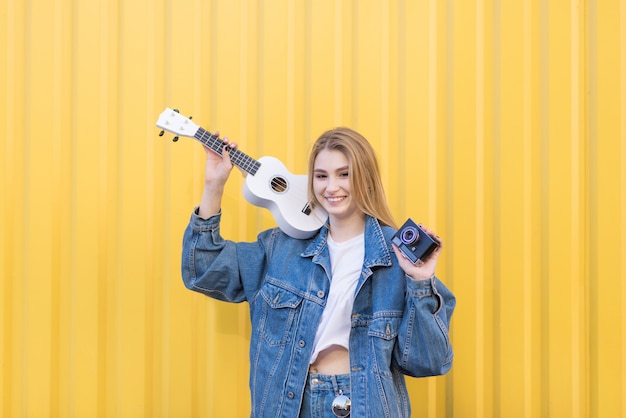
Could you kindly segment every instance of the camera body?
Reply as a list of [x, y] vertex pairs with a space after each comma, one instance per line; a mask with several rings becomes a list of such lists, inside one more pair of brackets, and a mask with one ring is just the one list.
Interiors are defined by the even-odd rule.
[[410, 217], [400, 228], [392, 238], [392, 242], [398, 247], [404, 256], [414, 264], [416, 264], [418, 260], [425, 262], [428, 257], [440, 244], [436, 241], [419, 227]]

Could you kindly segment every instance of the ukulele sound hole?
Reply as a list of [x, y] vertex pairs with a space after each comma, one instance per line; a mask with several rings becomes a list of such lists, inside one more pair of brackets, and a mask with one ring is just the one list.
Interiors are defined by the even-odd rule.
[[279, 193], [284, 193], [287, 189], [287, 182], [284, 178], [280, 177], [273, 177], [271, 181], [271, 187], [274, 192]]

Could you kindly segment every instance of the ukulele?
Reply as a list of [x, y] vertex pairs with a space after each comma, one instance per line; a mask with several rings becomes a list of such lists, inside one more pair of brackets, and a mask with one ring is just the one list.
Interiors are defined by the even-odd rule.
[[[308, 177], [304, 175], [295, 175], [288, 171], [282, 162], [276, 158], [269, 156], [262, 157], [256, 160], [236, 148], [229, 152], [231, 162], [245, 173], [245, 180], [243, 184], [243, 195], [248, 202], [256, 206], [269, 209], [279, 228], [288, 235], [297, 239], [304, 239], [312, 237], [323, 226], [327, 219], [327, 213], [319, 206], [312, 206], [308, 198]], [[166, 108], [160, 115], [157, 121], [156, 126], [163, 130], [160, 135], [166, 131], [179, 135], [194, 138], [219, 155], [222, 155], [224, 144], [220, 138], [193, 123], [190, 118], [183, 116], [176, 110]], [[173, 141], [179, 140], [177, 135]]]

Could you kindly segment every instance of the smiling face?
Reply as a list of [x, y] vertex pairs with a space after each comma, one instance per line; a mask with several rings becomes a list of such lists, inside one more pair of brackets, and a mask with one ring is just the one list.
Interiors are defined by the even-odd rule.
[[353, 219], [362, 219], [363, 214], [358, 208], [351, 190], [350, 167], [348, 159], [342, 152], [335, 150], [325, 149], [320, 151], [315, 160], [313, 172], [313, 187], [316, 199], [328, 213], [330, 218], [331, 224], [335, 222], [343, 222]]
[[[337, 127], [322, 133], [314, 143], [309, 158], [308, 195], [313, 206], [321, 206], [329, 212], [329, 222], [335, 226], [346, 226], [351, 229], [358, 230], [359, 226], [358, 221], [364, 226], [366, 215], [372, 216], [387, 225], [395, 227], [395, 222], [387, 204], [374, 150], [365, 137], [359, 133], [347, 127]], [[356, 223], [340, 225], [336, 222], [349, 219]]]

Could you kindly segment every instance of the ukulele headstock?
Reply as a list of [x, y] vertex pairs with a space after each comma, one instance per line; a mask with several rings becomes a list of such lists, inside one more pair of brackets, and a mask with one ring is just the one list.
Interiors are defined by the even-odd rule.
[[159, 136], [163, 136], [164, 132], [167, 131], [177, 135], [174, 139], [175, 143], [178, 139], [178, 135], [193, 137], [200, 127], [191, 121], [191, 117], [188, 118], [180, 114], [177, 109], [166, 108], [160, 115], [156, 123], [156, 126], [162, 129]]

